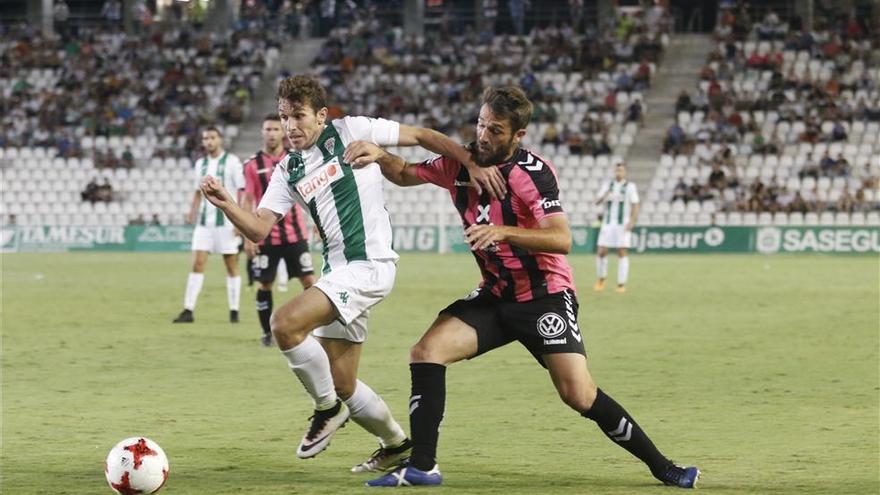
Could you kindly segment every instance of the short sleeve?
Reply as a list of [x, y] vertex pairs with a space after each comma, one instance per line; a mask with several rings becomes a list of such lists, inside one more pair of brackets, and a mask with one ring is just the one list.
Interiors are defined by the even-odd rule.
[[[341, 119], [341, 126], [349, 135], [349, 142], [360, 140], [368, 141], [380, 146], [394, 146], [398, 144], [399, 138], [400, 125], [398, 122], [380, 118], [371, 118], [360, 116], [348, 116]], [[334, 121], [335, 126], [340, 121]]]
[[540, 167], [536, 170], [530, 170], [526, 167], [517, 168], [509, 177], [508, 182], [510, 187], [514, 192], [528, 207], [536, 220], [562, 213], [563, 209], [559, 197], [559, 186], [554, 172], [549, 164], [545, 163], [545, 166]]
[[596, 198], [602, 198], [609, 190], [610, 184], [606, 182], [603, 182], [598, 190]]
[[640, 201], [636, 186], [634, 183], [630, 183], [628, 189], [627, 193], [630, 203], [634, 204], [638, 204]]
[[284, 217], [296, 203], [296, 199], [287, 182], [287, 175], [286, 171], [287, 159], [276, 165], [265, 193], [260, 202], [258, 208], [263, 208], [268, 209]]
[[460, 163], [453, 159], [441, 156], [435, 158], [426, 160], [418, 164], [416, 170], [418, 177], [425, 181], [448, 189], [453, 187], [455, 179], [460, 171], [461, 167]]
[[231, 173], [230, 175], [232, 187], [237, 191], [245, 188], [245, 183], [242, 164], [239, 158], [235, 155], [230, 155], [228, 159], [231, 161]]

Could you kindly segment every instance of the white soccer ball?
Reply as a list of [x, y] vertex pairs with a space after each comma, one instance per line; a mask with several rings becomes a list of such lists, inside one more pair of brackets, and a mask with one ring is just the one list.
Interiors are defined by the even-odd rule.
[[167, 479], [169, 471], [169, 463], [164, 451], [153, 441], [143, 437], [132, 437], [121, 441], [112, 448], [105, 462], [105, 475], [110, 487], [119, 495], [150, 494], [157, 492], [164, 484]]

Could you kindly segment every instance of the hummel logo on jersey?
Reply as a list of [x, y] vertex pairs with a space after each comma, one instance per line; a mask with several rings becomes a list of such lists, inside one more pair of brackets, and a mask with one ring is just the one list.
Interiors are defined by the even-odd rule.
[[625, 417], [622, 417], [619, 424], [618, 428], [616, 430], [607, 432], [608, 435], [618, 442], [622, 442], [630, 440], [631, 436], [632, 427], [632, 423], [628, 421]]
[[472, 183], [469, 181], [463, 181], [455, 180], [454, 182], [454, 186], [459, 187], [470, 187]]
[[491, 205], [477, 205], [478, 214], [476, 220], [477, 223], [484, 222], [490, 222], [490, 209]]
[[[539, 171], [543, 168], [544, 164], [541, 160], [536, 160], [534, 156], [528, 153], [526, 160], [518, 162], [518, 164], [523, 165], [526, 170], [534, 172], [535, 171]], [[534, 165], [531, 164], [534, 162]]]
[[337, 293], [343, 305], [347, 305], [349, 298], [349, 294], [345, 291], [341, 291]]
[[298, 192], [306, 203], [310, 201], [315, 197], [317, 193], [323, 190], [333, 183], [343, 178], [344, 173], [337, 157], [322, 165], [304, 177], [296, 183], [295, 187]]
[[335, 139], [334, 137], [330, 137], [324, 142], [324, 146], [326, 150], [329, 154], [333, 154], [335, 147]]
[[554, 207], [561, 207], [560, 199], [550, 200], [546, 198], [541, 198], [538, 202], [544, 210], [548, 210]]

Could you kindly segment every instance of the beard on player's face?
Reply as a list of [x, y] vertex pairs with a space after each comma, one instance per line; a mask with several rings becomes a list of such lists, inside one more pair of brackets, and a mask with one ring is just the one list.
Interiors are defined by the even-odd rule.
[[482, 167], [486, 167], [496, 165], [505, 162], [511, 155], [515, 147], [514, 142], [514, 138], [512, 135], [507, 141], [493, 145], [487, 141], [482, 142], [478, 141], [474, 146], [475, 154], [474, 152], [475, 162]]

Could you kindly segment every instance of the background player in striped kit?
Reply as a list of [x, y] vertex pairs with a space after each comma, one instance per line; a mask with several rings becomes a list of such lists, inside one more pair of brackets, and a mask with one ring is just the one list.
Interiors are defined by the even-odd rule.
[[411, 444], [384, 401], [358, 377], [358, 367], [367, 329], [368, 310], [389, 295], [395, 278], [397, 255], [392, 248], [391, 227], [382, 192], [383, 178], [377, 166], [354, 170], [349, 164], [348, 144], [359, 139], [380, 145], [421, 146], [436, 153], [451, 155], [469, 163], [489, 184], [499, 180], [498, 172], [478, 170], [462, 147], [444, 135], [431, 130], [402, 125], [392, 121], [362, 117], [346, 117], [329, 121], [325, 90], [313, 77], [293, 76], [279, 83], [279, 115], [294, 150], [276, 167], [267, 190], [255, 213], [238, 207], [228, 191], [212, 176], [203, 180], [202, 191], [209, 200], [223, 210], [248, 239], [261, 241], [296, 202], [307, 207], [324, 244], [322, 276], [314, 285], [276, 310], [271, 319], [272, 333], [289, 366], [315, 403], [315, 414], [297, 450], [298, 458], [311, 458], [323, 451], [336, 431], [350, 418], [380, 439], [380, 448], [367, 460], [351, 469], [356, 472], [386, 470], [408, 456]]
[[[308, 232], [305, 220], [305, 213], [299, 204], [294, 204], [289, 213], [279, 223], [275, 224], [267, 238], [257, 244], [245, 238], [245, 250], [251, 260], [251, 269], [259, 285], [256, 295], [256, 306], [262, 330], [261, 342], [265, 346], [272, 346], [270, 319], [273, 307], [272, 285], [277, 275], [290, 278], [297, 277], [305, 290], [315, 283], [314, 270], [308, 244]], [[284, 134], [278, 113], [264, 116], [261, 129], [263, 148], [247, 161], [244, 166], [245, 192], [242, 207], [247, 211], [252, 211], [261, 200], [267, 188], [275, 166], [289, 154], [283, 145]], [[282, 273], [278, 269], [282, 263], [288, 268]]]
[[631, 245], [632, 230], [635, 226], [639, 211], [639, 198], [636, 185], [626, 180], [626, 165], [622, 162], [615, 166], [615, 180], [604, 184], [598, 193], [596, 205], [605, 204], [601, 226], [598, 238], [597, 261], [597, 275], [598, 279], [593, 289], [598, 292], [604, 290], [608, 269], [608, 248], [617, 248], [618, 258], [618, 272], [616, 292], [624, 294], [629, 272], [629, 260], [627, 250]]
[[596, 385], [587, 367], [583, 338], [577, 322], [578, 305], [571, 268], [566, 258], [572, 243], [569, 225], [561, 205], [555, 168], [545, 159], [519, 147], [532, 113], [532, 105], [520, 87], [490, 87], [484, 92], [476, 130], [477, 141], [471, 149], [482, 167], [499, 169], [511, 193], [497, 200], [468, 188], [469, 172], [457, 159], [444, 156], [413, 165], [368, 143], [354, 143], [354, 165], [378, 163], [384, 176], [397, 185], [408, 186], [431, 183], [447, 189], [463, 223], [465, 240], [469, 243], [483, 278], [479, 288], [442, 310], [434, 322], [411, 350], [411, 375], [410, 420], [413, 451], [409, 464], [368, 482], [368, 486], [387, 487], [442, 484], [442, 477], [435, 457], [446, 397], [446, 367], [452, 363], [473, 358], [517, 340], [545, 367], [562, 401], [581, 415], [595, 422], [607, 437], [645, 463], [656, 478], [667, 485], [693, 489], [700, 472], [695, 467], [681, 468], [663, 455], [626, 410]]
[[187, 216], [187, 222], [196, 225], [192, 241], [193, 260], [192, 269], [188, 277], [184, 301], [184, 308], [173, 323], [190, 323], [194, 321], [193, 312], [204, 281], [204, 267], [210, 253], [222, 253], [227, 272], [227, 295], [230, 323], [238, 323], [241, 282], [238, 265], [238, 254], [239, 238], [234, 226], [227, 220], [222, 211], [203, 198], [199, 186], [205, 176], [215, 177], [238, 196], [245, 185], [241, 162], [237, 156], [224, 150], [222, 135], [216, 127], [211, 126], [202, 130], [202, 142], [206, 155], [195, 163], [195, 190], [190, 211]]

